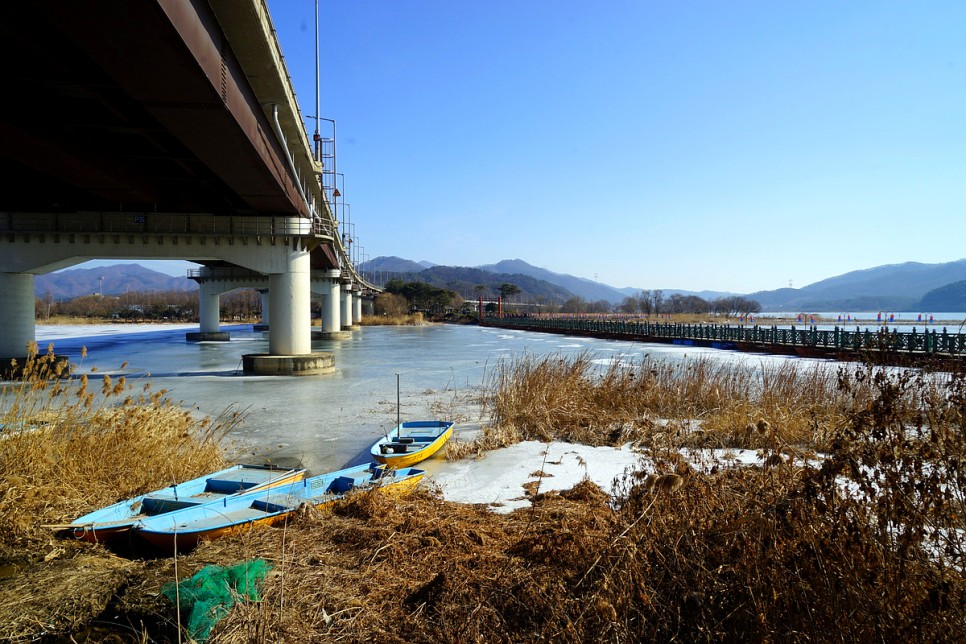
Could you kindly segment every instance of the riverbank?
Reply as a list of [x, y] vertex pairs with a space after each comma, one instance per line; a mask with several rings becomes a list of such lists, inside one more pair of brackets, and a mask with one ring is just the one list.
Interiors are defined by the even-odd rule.
[[[681, 365], [645, 361], [629, 369], [616, 362], [602, 372], [593, 360], [549, 358], [516, 360], [497, 370], [487, 394], [492, 419], [465, 428], [448, 450], [451, 460], [430, 460], [428, 484], [407, 498], [358, 493], [328, 513], [303, 512], [284, 525], [206, 544], [175, 559], [124, 559], [95, 546], [52, 537], [38, 524], [62, 522], [106, 500], [89, 493], [90, 479], [101, 480], [116, 497], [129, 497], [137, 486], [113, 479], [104, 462], [141, 474], [148, 490], [166, 484], [172, 473], [119, 450], [115, 456], [77, 459], [69, 447], [53, 456], [38, 433], [26, 433], [0, 443], [0, 505], [5, 565], [0, 582], [0, 637], [13, 639], [57, 632], [102, 639], [110, 632], [142, 634], [155, 641], [177, 641], [178, 611], [159, 591], [165, 583], [189, 577], [208, 565], [265, 561], [273, 570], [259, 587], [260, 601], [237, 603], [213, 632], [212, 641], [403, 641], [524, 640], [817, 639], [942, 641], [956, 639], [964, 616], [962, 482], [951, 465], [963, 457], [964, 379], [859, 369], [850, 375], [818, 365], [806, 371], [778, 367], [754, 373], [697, 359]], [[127, 420], [143, 406], [134, 400], [108, 422], [63, 425], [60, 435], [92, 445], [138, 441], [157, 441], [157, 430], [141, 431], [146, 423]], [[203, 428], [174, 426], [164, 442], [194, 450]], [[87, 389], [135, 395], [129, 383], [87, 380]], [[161, 413], [163, 396], [148, 395], [146, 414]], [[62, 393], [85, 409], [87, 397], [69, 388]]]

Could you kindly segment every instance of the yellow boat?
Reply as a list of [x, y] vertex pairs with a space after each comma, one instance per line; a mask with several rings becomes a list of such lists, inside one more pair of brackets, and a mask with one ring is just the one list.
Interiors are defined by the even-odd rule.
[[434, 420], [432, 421], [413, 421], [400, 423], [388, 434], [375, 443], [370, 450], [374, 459], [392, 469], [410, 467], [432, 456], [440, 450], [453, 433], [455, 422]]

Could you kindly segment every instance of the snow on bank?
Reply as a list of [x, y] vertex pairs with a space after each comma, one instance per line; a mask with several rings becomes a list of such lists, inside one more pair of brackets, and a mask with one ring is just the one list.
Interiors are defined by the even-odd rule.
[[481, 459], [467, 458], [451, 463], [438, 458], [424, 463], [432, 483], [439, 486], [446, 500], [464, 503], [488, 504], [495, 512], [507, 512], [529, 505], [523, 485], [540, 480], [539, 492], [570, 489], [586, 476], [610, 494], [614, 479], [624, 473], [627, 468], [639, 468], [642, 455], [628, 445], [620, 448], [590, 446], [577, 444], [526, 441], [489, 452]]
[[[525, 485], [539, 482], [539, 492], [568, 490], [586, 477], [609, 494], [613, 494], [614, 480], [635, 469], [654, 473], [653, 463], [646, 455], [627, 444], [621, 447], [598, 447], [558, 442], [548, 444], [536, 441], [526, 441], [485, 453], [481, 459], [468, 457], [453, 463], [436, 457], [418, 466], [427, 470], [428, 480], [438, 486], [447, 501], [487, 505], [495, 512], [505, 513], [531, 504], [525, 494]], [[756, 450], [731, 449], [719, 450], [685, 450], [680, 452], [698, 471], [708, 471], [712, 465], [737, 466], [763, 465], [761, 453]]]

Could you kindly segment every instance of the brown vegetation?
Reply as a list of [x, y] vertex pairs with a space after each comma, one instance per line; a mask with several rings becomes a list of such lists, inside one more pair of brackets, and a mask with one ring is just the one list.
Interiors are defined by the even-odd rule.
[[846, 423], [848, 410], [869, 391], [867, 386], [847, 395], [839, 387], [845, 372], [835, 365], [820, 362], [804, 369], [799, 362], [787, 361], [774, 366], [731, 364], [700, 358], [677, 364], [645, 358], [637, 364], [613, 363], [607, 367], [596, 365], [588, 354], [582, 354], [572, 359], [527, 357], [499, 366], [493, 384], [493, 407], [501, 437], [493, 430], [481, 439], [499, 444], [519, 440], [560, 440], [596, 445], [617, 445], [633, 441], [647, 446], [761, 448], [776, 444], [816, 450], [827, 449], [829, 434]]
[[357, 323], [362, 326], [420, 326], [427, 323], [422, 313], [417, 312], [410, 314], [363, 316]]
[[54, 363], [52, 350], [40, 357], [33, 346], [33, 361], [21, 381], [4, 386], [0, 392], [0, 421], [9, 427], [0, 443], [0, 561], [7, 559], [21, 547], [48, 543], [49, 530], [43, 530], [39, 524], [63, 523], [65, 518], [82, 514], [114, 501], [155, 489], [163, 484], [203, 474], [224, 463], [219, 441], [234, 421], [227, 417], [215, 422], [195, 418], [190, 411], [172, 404], [165, 396], [166, 390], [152, 391], [149, 383], [130, 383], [123, 375], [115, 381], [108, 374], [97, 378], [95, 369], [71, 379], [45, 378], [49, 365], [59, 370], [64, 363]]
[[[58, 557], [76, 562], [81, 589], [92, 588], [91, 567], [103, 565], [102, 585], [113, 587], [114, 611], [157, 641], [176, 640], [177, 613], [157, 592], [163, 582], [189, 576], [207, 564], [267, 559], [275, 566], [259, 601], [237, 605], [212, 633], [215, 642], [414, 641], [871, 641], [957, 641], [966, 622], [962, 459], [965, 455], [966, 377], [867, 368], [763, 371], [751, 376], [698, 361], [680, 368], [647, 361], [630, 371], [615, 366], [596, 373], [585, 356], [572, 360], [527, 360], [502, 368], [492, 390], [503, 440], [533, 438], [608, 444], [630, 440], [639, 443], [650, 465], [625, 475], [610, 497], [588, 480], [563, 493], [545, 493], [531, 485], [532, 507], [503, 515], [475, 506], [447, 503], [430, 487], [404, 498], [356, 493], [329, 513], [306, 510], [286, 525], [207, 544], [180, 558], [125, 563], [121, 573], [105, 551], [83, 544]], [[678, 447], [697, 444], [760, 448], [766, 466], [735, 469], [719, 462], [702, 469], [683, 459]], [[36, 597], [38, 585], [75, 572], [54, 561], [33, 564], [34, 584], [23, 573], [0, 583], [0, 621], [18, 619], [10, 588]], [[27, 506], [27, 522], [58, 515], [40, 504]], [[37, 554], [65, 544], [34, 539], [22, 529]], [[805, 461], [788, 452], [821, 449], [823, 458]], [[60, 611], [61, 632], [79, 627]], [[56, 620], [31, 608], [31, 621]], [[93, 608], [85, 605], [73, 610], [89, 617]]]

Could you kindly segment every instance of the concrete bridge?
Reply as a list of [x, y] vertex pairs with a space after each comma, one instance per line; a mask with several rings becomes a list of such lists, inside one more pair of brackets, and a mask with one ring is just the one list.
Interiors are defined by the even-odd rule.
[[260, 288], [269, 325], [269, 353], [246, 358], [245, 369], [255, 373], [312, 374], [331, 369], [331, 355], [311, 353], [311, 302], [314, 294], [323, 301], [323, 332], [337, 338], [361, 313], [361, 298], [375, 289], [357, 274], [350, 249], [339, 232], [334, 120], [331, 137], [308, 137], [265, 0], [46, 0], [42, 2], [4, 3], [0, 11], [0, 76], [6, 99], [0, 103], [0, 333], [0, 362], [23, 357], [34, 338], [34, 277], [93, 259], [180, 259], [202, 265], [188, 275], [200, 284], [200, 330], [192, 339], [228, 339], [219, 329], [218, 296], [241, 286]]

